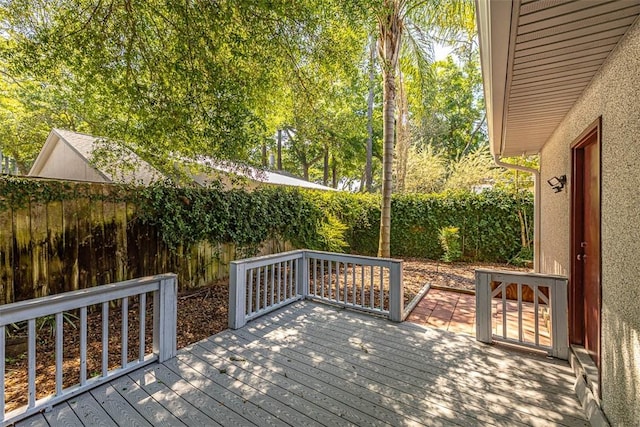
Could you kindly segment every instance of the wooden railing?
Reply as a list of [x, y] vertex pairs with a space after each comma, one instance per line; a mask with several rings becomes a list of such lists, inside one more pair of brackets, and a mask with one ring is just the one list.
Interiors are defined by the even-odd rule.
[[241, 328], [246, 322], [297, 300], [310, 299], [384, 316], [394, 321], [402, 321], [404, 300], [402, 278], [402, 260], [359, 256], [306, 250], [298, 250], [280, 254], [235, 261], [231, 263], [229, 318], [229, 327], [233, 329]]
[[[0, 347], [3, 353], [0, 359], [0, 386], [3, 396], [0, 402], [0, 413], [2, 425], [8, 425], [76, 395], [157, 360], [162, 362], [176, 355], [177, 291], [177, 279], [172, 273], [137, 279], [0, 306]], [[28, 380], [26, 386], [27, 397], [25, 406], [5, 413], [5, 328], [23, 323], [27, 323], [27, 364]], [[55, 327], [55, 393], [38, 399], [36, 395], [36, 324], [44, 319], [53, 319]], [[65, 318], [72, 313], [79, 313], [79, 383], [64, 388], [63, 365], [65, 349], [64, 330]], [[87, 354], [88, 308], [97, 305], [101, 313], [101, 370], [98, 376], [87, 378]], [[120, 366], [109, 370], [109, 306], [120, 306], [121, 337], [118, 348], [121, 354]], [[139, 306], [138, 315], [138, 360], [129, 361], [129, 298], [135, 298]], [[152, 293], [153, 346], [152, 352], [146, 353], [146, 336], [147, 293]]]
[[490, 344], [495, 340], [546, 351], [553, 357], [567, 360], [569, 354], [568, 337], [568, 311], [567, 278], [559, 276], [520, 272], [509, 272], [485, 270], [476, 270], [476, 340]]

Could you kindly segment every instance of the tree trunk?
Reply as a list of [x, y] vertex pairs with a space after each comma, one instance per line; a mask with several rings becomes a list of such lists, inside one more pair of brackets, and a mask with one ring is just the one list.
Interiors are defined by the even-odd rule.
[[393, 161], [395, 124], [394, 120], [396, 88], [396, 75], [402, 30], [402, 20], [400, 6], [398, 0], [384, 0], [383, 15], [379, 17], [380, 40], [379, 53], [382, 61], [383, 79], [383, 128], [382, 197], [379, 244], [378, 257], [390, 257], [391, 215], [392, 175]]
[[282, 130], [278, 128], [277, 135], [277, 170], [282, 170]]
[[396, 145], [395, 149], [396, 157], [396, 187], [398, 192], [404, 192], [407, 169], [408, 156], [410, 144], [410, 139], [408, 117], [408, 102], [404, 86], [404, 82], [402, 72], [398, 71], [398, 97], [397, 101], [398, 113], [398, 119], [396, 125]]
[[332, 187], [337, 189], [338, 187], [337, 165], [337, 162], [336, 162], [334, 157], [332, 156], [331, 162], [332, 180]]
[[369, 91], [368, 95], [367, 128], [368, 135], [367, 139], [366, 154], [365, 179], [365, 187], [367, 192], [372, 192], [372, 167], [373, 145], [373, 113], [374, 95], [375, 73], [375, 62], [377, 41], [374, 35], [371, 35], [369, 66]]
[[263, 142], [262, 147], [262, 154], [261, 152], [262, 160], [262, 167], [266, 168], [268, 165], [267, 151], [267, 147], [266, 142]]
[[325, 145], [324, 150], [323, 172], [323, 185], [326, 186], [328, 185], [329, 177], [329, 150], [328, 146]]
[[382, 175], [382, 196], [381, 211], [380, 230], [378, 254], [379, 257], [390, 257], [391, 212], [392, 182], [392, 175], [394, 144], [394, 129], [395, 93], [396, 89], [395, 84], [395, 79], [387, 77], [384, 84], [383, 121], [383, 152]]

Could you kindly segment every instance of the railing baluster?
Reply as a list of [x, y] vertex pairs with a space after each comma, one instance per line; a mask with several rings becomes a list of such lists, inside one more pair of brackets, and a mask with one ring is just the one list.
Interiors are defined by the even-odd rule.
[[35, 382], [36, 376], [36, 319], [29, 319], [28, 322], [28, 406], [29, 409], [35, 406], [36, 392], [36, 386]]
[[128, 361], [128, 297], [124, 297], [121, 301], [122, 308], [121, 331], [121, 364], [122, 368], [126, 368]]
[[370, 267], [370, 279], [369, 300], [369, 306], [372, 310], [375, 306], [374, 295], [374, 275], [375, 275], [374, 271], [374, 267], [372, 264]]
[[322, 279], [321, 286], [321, 298], [324, 298], [325, 296], [325, 271], [324, 267], [325, 263], [325, 260], [321, 260], [321, 281]]
[[296, 295], [294, 294], [296, 287], [295, 288], [294, 275], [294, 260], [290, 260], [292, 261], [289, 261], [289, 271], [288, 269], [289, 275], [289, 287], [290, 285], [289, 292], [289, 298], [292, 298]]
[[343, 298], [344, 303], [348, 303], [348, 283], [347, 276], [348, 264], [346, 261], [344, 264], [344, 300]]
[[139, 295], [139, 357], [138, 359], [141, 363], [144, 359], [145, 352], [146, 326], [146, 293], [144, 293]]
[[284, 264], [283, 279], [284, 277], [283, 284], [283, 300], [287, 300], [288, 298], [288, 261], [285, 261]]
[[[109, 303], [105, 301], [102, 305], [102, 376], [105, 377], [108, 375], [108, 358], [109, 350], [108, 352], [109, 328]], [[155, 306], [154, 309], [158, 309]]]
[[332, 261], [328, 261], [327, 264], [328, 268], [327, 281], [327, 297], [328, 299], [332, 299], [333, 282], [333, 272]]
[[313, 295], [316, 296], [317, 296], [317, 260], [315, 257], [313, 260]]
[[507, 288], [508, 284], [506, 282], [502, 282], [501, 284], [502, 292], [502, 302], [503, 332], [503, 338], [507, 338], [507, 307], [506, 296]]
[[282, 264], [280, 261], [278, 264], [278, 271], [277, 296], [277, 300], [279, 304], [282, 301], [281, 296], [282, 279], [281, 281], [282, 273]]
[[63, 382], [63, 312], [55, 313], [56, 330], [55, 328], [55, 367], [56, 371], [55, 375], [56, 387], [56, 395], [58, 396], [62, 394]]
[[249, 280], [247, 284], [248, 288], [248, 304], [247, 311], [248, 315], [253, 313], [253, 308], [252, 310], [253, 304], [253, 275], [254, 269], [250, 269], [249, 272]]
[[255, 305], [256, 307], [256, 311], [258, 311], [262, 308], [260, 307], [261, 299], [261, 267], [257, 267], [256, 272], [256, 301]]
[[[300, 259], [295, 259], [293, 262], [294, 269], [293, 267], [292, 272], [292, 296], [296, 296], [296, 298], [299, 294], [298, 289], [299, 291], [300, 287], [297, 278], [299, 277], [298, 274], [300, 265], [299, 260]], [[295, 284], [293, 278], [294, 278], [295, 276]]]
[[271, 305], [274, 305], [275, 297], [275, 287], [274, 289], [275, 283], [275, 265], [271, 265], [270, 269], [271, 273], [271, 280], [270, 284], [271, 296], [271, 300], [270, 298]]
[[379, 267], [380, 271], [380, 293], [379, 291], [380, 299], [380, 310], [384, 312], [384, 271], [382, 266]]
[[533, 286], [534, 300], [534, 319], [535, 323], [534, 327], [535, 333], [534, 331], [535, 337], [535, 345], [538, 346], [539, 344], [539, 313], [538, 290], [538, 286], [534, 284]]
[[356, 264], [352, 262], [352, 304], [356, 306], [356, 295], [357, 291], [356, 282]]
[[523, 342], [523, 328], [522, 305], [522, 285], [519, 281], [517, 284], [517, 288], [518, 310], [518, 333], [519, 341]]
[[0, 373], [3, 375], [0, 375], [0, 392], [1, 396], [0, 399], [0, 421], [4, 420], [5, 406], [5, 359], [6, 355], [5, 338], [5, 326], [0, 324], [0, 349], [2, 349], [2, 353], [0, 356]]
[[85, 306], [80, 308], [80, 385], [85, 385], [87, 380], [87, 307]]
[[361, 266], [361, 276], [360, 297], [360, 305], [364, 307], [365, 305], [365, 266], [363, 263]]
[[336, 280], [335, 289], [336, 293], [335, 296], [335, 300], [336, 302], [340, 302], [340, 265], [339, 261], [335, 261], [336, 271]]

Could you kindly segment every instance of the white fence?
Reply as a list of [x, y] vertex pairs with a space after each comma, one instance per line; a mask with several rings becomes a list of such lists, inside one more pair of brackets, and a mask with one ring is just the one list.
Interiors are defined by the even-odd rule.
[[481, 342], [490, 343], [495, 340], [546, 351], [553, 357], [567, 360], [569, 351], [568, 338], [568, 311], [567, 278], [559, 276], [519, 272], [508, 272], [485, 270], [476, 270], [476, 339]]
[[394, 321], [402, 321], [403, 315], [404, 296], [402, 280], [402, 260], [397, 260], [305, 250], [298, 250], [279, 254], [234, 261], [231, 264], [229, 316], [229, 327], [233, 329], [241, 328], [250, 320], [298, 300], [309, 299], [385, 316]]
[[[2, 426], [8, 425], [99, 385], [157, 360], [162, 362], [176, 355], [177, 280], [174, 274], [165, 274], [86, 289], [0, 306], [0, 348], [3, 354], [0, 360], [0, 386], [3, 396], [0, 402], [0, 411]], [[5, 340], [6, 328], [23, 323], [27, 323], [27, 364], [28, 380], [26, 385], [27, 405], [5, 414]], [[42, 319], [52, 319], [55, 326], [55, 393], [42, 398], [36, 397], [36, 350], [37, 322], [42, 325]], [[63, 374], [64, 351], [64, 322], [79, 312], [79, 383], [65, 388]], [[101, 311], [101, 371], [98, 376], [87, 378], [87, 354], [88, 308], [97, 305]], [[109, 370], [109, 315], [110, 305], [117, 306], [121, 309], [121, 338], [117, 349], [121, 355], [120, 367]], [[134, 298], [138, 304], [138, 360], [129, 361], [129, 298]], [[153, 345], [152, 353], [147, 353], [145, 347], [146, 333], [147, 293], [152, 293]]]

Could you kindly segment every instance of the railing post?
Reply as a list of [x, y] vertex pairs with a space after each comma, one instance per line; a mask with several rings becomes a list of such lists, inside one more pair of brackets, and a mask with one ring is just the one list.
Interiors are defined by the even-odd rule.
[[305, 300], [308, 294], [309, 284], [308, 262], [307, 252], [303, 250], [300, 256], [296, 261], [298, 263], [297, 267], [296, 276], [297, 294]]
[[396, 322], [402, 322], [402, 320], [404, 309], [404, 297], [403, 274], [403, 265], [402, 261], [394, 261], [389, 263], [390, 276], [389, 289], [389, 320]]
[[243, 327], [246, 323], [246, 264], [236, 261], [232, 261], [230, 267], [229, 298], [229, 329], [238, 329]]
[[154, 323], [153, 334], [153, 350], [158, 356], [159, 362], [163, 362], [175, 356], [176, 354], [177, 328], [177, 280], [176, 276], [160, 280], [160, 289], [154, 293], [154, 308], [153, 319]]
[[482, 342], [490, 344], [492, 341], [492, 330], [491, 307], [491, 288], [489, 284], [489, 273], [480, 271], [475, 271], [475, 282], [476, 287], [475, 291], [476, 297], [476, 340]]
[[552, 333], [552, 356], [559, 359], [568, 360], [569, 353], [568, 336], [568, 312], [567, 279], [556, 279], [551, 292], [551, 299], [550, 303], [551, 307]]

